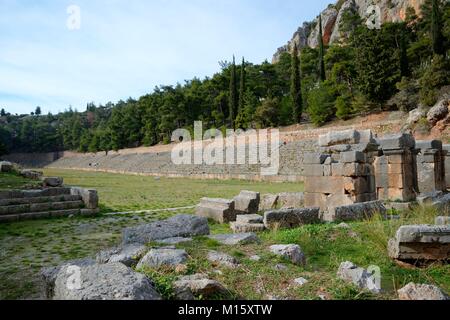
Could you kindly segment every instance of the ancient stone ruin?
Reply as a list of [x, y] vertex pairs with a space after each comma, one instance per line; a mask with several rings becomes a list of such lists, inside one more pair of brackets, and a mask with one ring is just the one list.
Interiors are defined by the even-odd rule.
[[362, 131], [349, 130], [341, 132], [332, 132], [319, 138], [319, 144], [321, 148], [321, 153], [313, 153], [305, 155], [305, 207], [319, 207], [323, 215], [323, 221], [334, 221], [338, 220], [336, 209], [345, 206], [377, 200], [374, 167], [374, 159], [378, 152], [378, 146], [370, 130]]
[[87, 216], [94, 215], [99, 212], [98, 205], [98, 195], [96, 190], [73, 187], [67, 187], [63, 185], [63, 179], [59, 177], [42, 177], [40, 172], [29, 170], [22, 170], [21, 175], [37, 180], [41, 179], [43, 187], [41, 189], [23, 190], [0, 190], [0, 223], [7, 223], [35, 219], [74, 216], [78, 215]]

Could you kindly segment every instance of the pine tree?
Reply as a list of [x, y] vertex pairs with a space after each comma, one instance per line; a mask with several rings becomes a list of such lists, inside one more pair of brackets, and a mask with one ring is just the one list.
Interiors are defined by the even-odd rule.
[[297, 44], [294, 44], [294, 49], [292, 54], [291, 71], [291, 94], [292, 102], [293, 118], [295, 124], [301, 121], [302, 111], [303, 107], [302, 98], [301, 85], [300, 62], [298, 49]]
[[238, 114], [244, 110], [244, 101], [246, 90], [246, 75], [245, 64], [245, 60], [243, 57], [242, 62], [240, 80], [239, 99], [238, 108]]
[[319, 49], [319, 77], [321, 81], [325, 81], [326, 79], [325, 69], [324, 58], [324, 46], [323, 39], [322, 20], [321, 15], [319, 15], [319, 33], [318, 37]]
[[236, 73], [236, 69], [235, 58], [233, 55], [233, 62], [231, 68], [230, 87], [229, 98], [230, 125], [236, 130], [235, 121], [237, 114], [237, 109], [238, 101], [237, 92]]
[[6, 112], [5, 109], [2, 108], [0, 112], [0, 116], [3, 116], [1, 117], [6, 116]]
[[436, 54], [443, 55], [445, 54], [443, 34], [442, 33], [442, 27], [441, 14], [439, 4], [439, 0], [432, 0], [432, 18], [431, 29], [433, 45], [433, 52]]

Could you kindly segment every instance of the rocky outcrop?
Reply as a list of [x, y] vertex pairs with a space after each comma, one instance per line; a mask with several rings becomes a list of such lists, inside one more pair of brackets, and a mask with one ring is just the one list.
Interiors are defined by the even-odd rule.
[[[331, 44], [339, 42], [349, 36], [343, 32], [340, 27], [346, 12], [351, 11], [356, 12], [362, 17], [368, 16], [367, 12], [371, 5], [378, 5], [380, 9], [380, 13], [381, 23], [403, 21], [406, 16], [406, 11], [408, 7], [414, 8], [416, 13], [420, 13], [420, 8], [425, 0], [340, 0], [335, 4], [330, 4], [326, 9], [321, 12], [323, 27], [323, 39], [325, 44]], [[305, 22], [294, 34], [291, 40], [284, 46], [278, 49], [272, 58], [273, 63], [277, 63], [284, 52], [292, 52], [295, 43], [299, 48], [310, 47], [314, 48], [318, 46], [318, 40], [319, 30], [318, 17], [311, 22]]]

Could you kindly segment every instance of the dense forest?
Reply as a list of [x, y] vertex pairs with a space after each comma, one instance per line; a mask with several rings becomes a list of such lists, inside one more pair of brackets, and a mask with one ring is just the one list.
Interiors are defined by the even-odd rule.
[[41, 152], [67, 150], [76, 150], [82, 152], [106, 151], [143, 145], [147, 146], [170, 142], [172, 131], [178, 128], [192, 129], [195, 120], [202, 120], [205, 127], [226, 128], [257, 128], [289, 125], [308, 120], [319, 126], [335, 118], [347, 119], [357, 115], [385, 109], [409, 111], [419, 105], [432, 106], [438, 98], [439, 90], [450, 83], [450, 5], [449, 1], [427, 0], [419, 17], [411, 7], [404, 22], [384, 24], [380, 30], [369, 30], [356, 12], [347, 11], [339, 29], [346, 35], [339, 44], [325, 46], [320, 35], [318, 48], [294, 48], [293, 54], [285, 53], [277, 64], [267, 63], [255, 64], [245, 61], [220, 62], [221, 71], [209, 78], [189, 80], [175, 86], [158, 86], [149, 94], [139, 98], [102, 105], [88, 104], [85, 111], [79, 112], [71, 108], [57, 115], [42, 115], [39, 106], [31, 115], [14, 115], [9, 113], [6, 105], [0, 112], [0, 154], [10, 152]]

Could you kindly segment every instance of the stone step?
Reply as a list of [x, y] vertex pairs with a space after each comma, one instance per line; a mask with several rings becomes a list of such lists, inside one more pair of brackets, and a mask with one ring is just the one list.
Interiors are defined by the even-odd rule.
[[99, 209], [69, 209], [67, 210], [44, 211], [42, 212], [33, 212], [18, 214], [4, 215], [0, 215], [0, 223], [9, 223], [22, 221], [29, 220], [33, 220], [49, 218], [53, 218], [73, 216], [81, 215], [82, 216], [92, 216], [99, 213]]
[[43, 203], [38, 203], [18, 205], [8, 206], [4, 206], [0, 207], [0, 215], [4, 215], [21, 214], [32, 212], [41, 212], [57, 210], [79, 209], [83, 207], [84, 205], [83, 201], [80, 200], [76, 201], [55, 202]]
[[0, 190], [0, 200], [6, 200], [26, 198], [45, 197], [49, 197], [63, 195], [71, 195], [71, 189], [62, 187], [60, 188], [51, 188], [40, 190]]
[[73, 201], [77, 201], [82, 200], [81, 196], [77, 195], [61, 195], [57, 196], [41, 197], [21, 198], [13, 199], [8, 199], [0, 200], [0, 207], [7, 206], [20, 205], [37, 203], [58, 202]]

